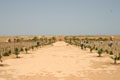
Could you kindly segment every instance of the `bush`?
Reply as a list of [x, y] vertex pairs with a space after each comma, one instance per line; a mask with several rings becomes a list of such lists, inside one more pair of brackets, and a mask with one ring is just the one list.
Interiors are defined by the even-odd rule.
[[113, 55], [113, 52], [111, 50], [109, 54], [112, 55]]
[[34, 46], [32, 46], [32, 50], [34, 50]]
[[28, 50], [27, 48], [26, 48], [25, 47], [26, 55]]
[[36, 36], [31, 40], [36, 41], [38, 40], [38, 37]]
[[118, 60], [117, 56], [112, 56], [114, 57], [110, 57], [114, 60], [114, 64], [117, 64], [117, 60]]
[[19, 55], [19, 51], [18, 48], [15, 48], [14, 52], [15, 51], [16, 58], [20, 58], [17, 56]]
[[35, 45], [36, 48], [39, 46]]
[[93, 49], [95, 49], [95, 45], [94, 44]]
[[11, 54], [11, 50], [9, 50], [8, 53]]
[[104, 51], [108, 54], [109, 53], [107, 49]]
[[93, 49], [91, 46], [90, 51], [92, 54]]
[[120, 60], [120, 54], [119, 52], [118, 60]]
[[95, 49], [96, 50], [98, 50], [97, 46]]
[[84, 49], [86, 49], [86, 45], [84, 45]]
[[100, 50], [98, 50], [99, 57], [101, 57], [101, 55], [103, 51], [101, 48]]
[[2, 55], [0, 53], [0, 61], [2, 64]]
[[25, 50], [23, 49], [22, 47], [20, 50], [21, 52]]
[[102, 47], [100, 50], [103, 52], [103, 51]]
[[3, 55], [4, 56], [9, 56], [9, 53], [8, 52], [4, 52]]

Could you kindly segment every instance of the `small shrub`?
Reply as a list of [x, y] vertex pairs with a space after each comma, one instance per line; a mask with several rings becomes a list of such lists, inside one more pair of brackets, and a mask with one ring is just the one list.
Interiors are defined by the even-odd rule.
[[120, 54], [119, 52], [118, 60], [120, 60]]
[[2, 55], [0, 53], [0, 62], [2, 63], [3, 62], [2, 59]]
[[113, 55], [113, 52], [111, 50], [109, 54], [112, 55]]
[[8, 53], [11, 54], [11, 50], [9, 50]]
[[28, 50], [29, 49], [25, 48], [26, 53], [27, 55]]
[[34, 46], [32, 46], [32, 50], [34, 50]]
[[96, 50], [98, 50], [97, 46], [95, 49]]
[[93, 49], [95, 49], [95, 45], [94, 44]]
[[104, 51], [108, 54], [109, 53], [107, 49]]
[[84, 45], [84, 49], [86, 50], [86, 45]]
[[21, 48], [20, 51], [23, 52], [24, 50], [25, 49]]
[[16, 58], [20, 58], [17, 56], [19, 55], [19, 51], [18, 48], [15, 48], [15, 52]]
[[36, 48], [39, 48], [37, 47], [39, 46], [35, 45]]
[[103, 51], [102, 47], [100, 50], [103, 52]]
[[8, 52], [4, 52], [3, 55], [4, 56], [9, 56], [9, 53]]
[[117, 56], [112, 56], [114, 57], [110, 57], [114, 60], [114, 64], [117, 64], [117, 60], [118, 60]]
[[91, 46], [90, 51], [92, 54], [93, 49]]
[[101, 57], [101, 55], [103, 51], [101, 48], [100, 50], [98, 50], [99, 57]]

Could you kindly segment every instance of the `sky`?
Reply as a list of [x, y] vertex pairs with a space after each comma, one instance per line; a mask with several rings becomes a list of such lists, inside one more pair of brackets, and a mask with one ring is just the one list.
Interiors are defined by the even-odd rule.
[[0, 0], [0, 36], [6, 36], [25, 35], [120, 35], [120, 0]]

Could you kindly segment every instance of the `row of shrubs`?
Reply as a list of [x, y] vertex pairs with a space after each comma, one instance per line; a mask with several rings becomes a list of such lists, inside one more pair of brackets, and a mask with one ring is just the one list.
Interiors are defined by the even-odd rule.
[[34, 50], [35, 48], [42, 47], [48, 45], [53, 45], [53, 42], [48, 42], [41, 45], [41, 43], [40, 45], [38, 41], [36, 45], [33, 45], [29, 47], [23, 48], [25, 47], [20, 48], [16, 47], [16, 49], [15, 47], [13, 53], [11, 49], [7, 50], [2, 53], [0, 53], [0, 62], [2, 62], [2, 57], [5, 56], [10, 56], [12, 53], [16, 55], [16, 58], [20, 58], [19, 57], [18, 55], [21, 53], [19, 52], [24, 52], [25, 50], [26, 54], [27, 54], [29, 50]]
[[[103, 52], [104, 52], [110, 55], [110, 56], [114, 61], [115, 65], [117, 62], [117, 60], [120, 60], [120, 53], [113, 53], [112, 49], [111, 51], [106, 50], [108, 49], [104, 50], [102, 48], [98, 50], [97, 46], [96, 48], [89, 47], [91, 53], [93, 49], [94, 51], [94, 49], [98, 51], [97, 52], [99, 55], [100, 58]], [[115, 56], [115, 54], [116, 54], [116, 55]], [[112, 56], [111, 57], [111, 55], [112, 55]]]
[[[110, 56], [114, 61], [115, 65], [117, 62], [115, 61], [120, 60], [120, 52], [118, 55], [114, 55], [113, 51], [111, 49], [110, 51], [106, 49], [106, 50], [101, 49], [103, 48], [97, 49], [99, 48], [94, 45], [91, 46], [91, 45], [84, 43], [84, 45], [82, 47], [79, 40], [79, 42], [69, 41], [65, 43], [68, 43], [67, 46], [68, 44], [78, 46], [82, 48], [80, 49], [85, 49], [86, 51], [86, 48], [89, 48], [91, 54], [93, 50], [96, 50], [98, 54], [98, 55], [100, 58], [103, 52], [104, 54], [104, 52], [110, 55]], [[110, 46], [110, 48], [111, 48], [111, 47]]]
[[[14, 50], [14, 54], [17, 55], [21, 52], [25, 51], [27, 54], [28, 50], [32, 49], [33, 51], [35, 47], [37, 48], [37, 46], [30, 46], [32, 47], [26, 48], [20, 48], [22, 49], [16, 48]], [[6, 51], [1, 55], [6, 56], [10, 56], [12, 54], [11, 50], [7, 51]]]

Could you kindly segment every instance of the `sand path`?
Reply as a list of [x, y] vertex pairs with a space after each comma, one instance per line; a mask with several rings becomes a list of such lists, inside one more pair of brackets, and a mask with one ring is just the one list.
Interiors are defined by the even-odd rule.
[[3, 62], [9, 66], [1, 67], [0, 68], [0, 80], [114, 80], [119, 80], [120, 78], [120, 68], [118, 65], [116, 66], [112, 64], [110, 64], [114, 62], [108, 57], [100, 57], [102, 58], [97, 57], [98, 54], [94, 52], [90, 54], [88, 50], [81, 50], [80, 48], [73, 46], [66, 46], [66, 43], [62, 42], [58, 42], [53, 45], [55, 46], [49, 46], [42, 48], [41, 48], [37, 50], [28, 52], [31, 54], [23, 54], [19, 55], [23, 58], [17, 59], [8, 59]]

